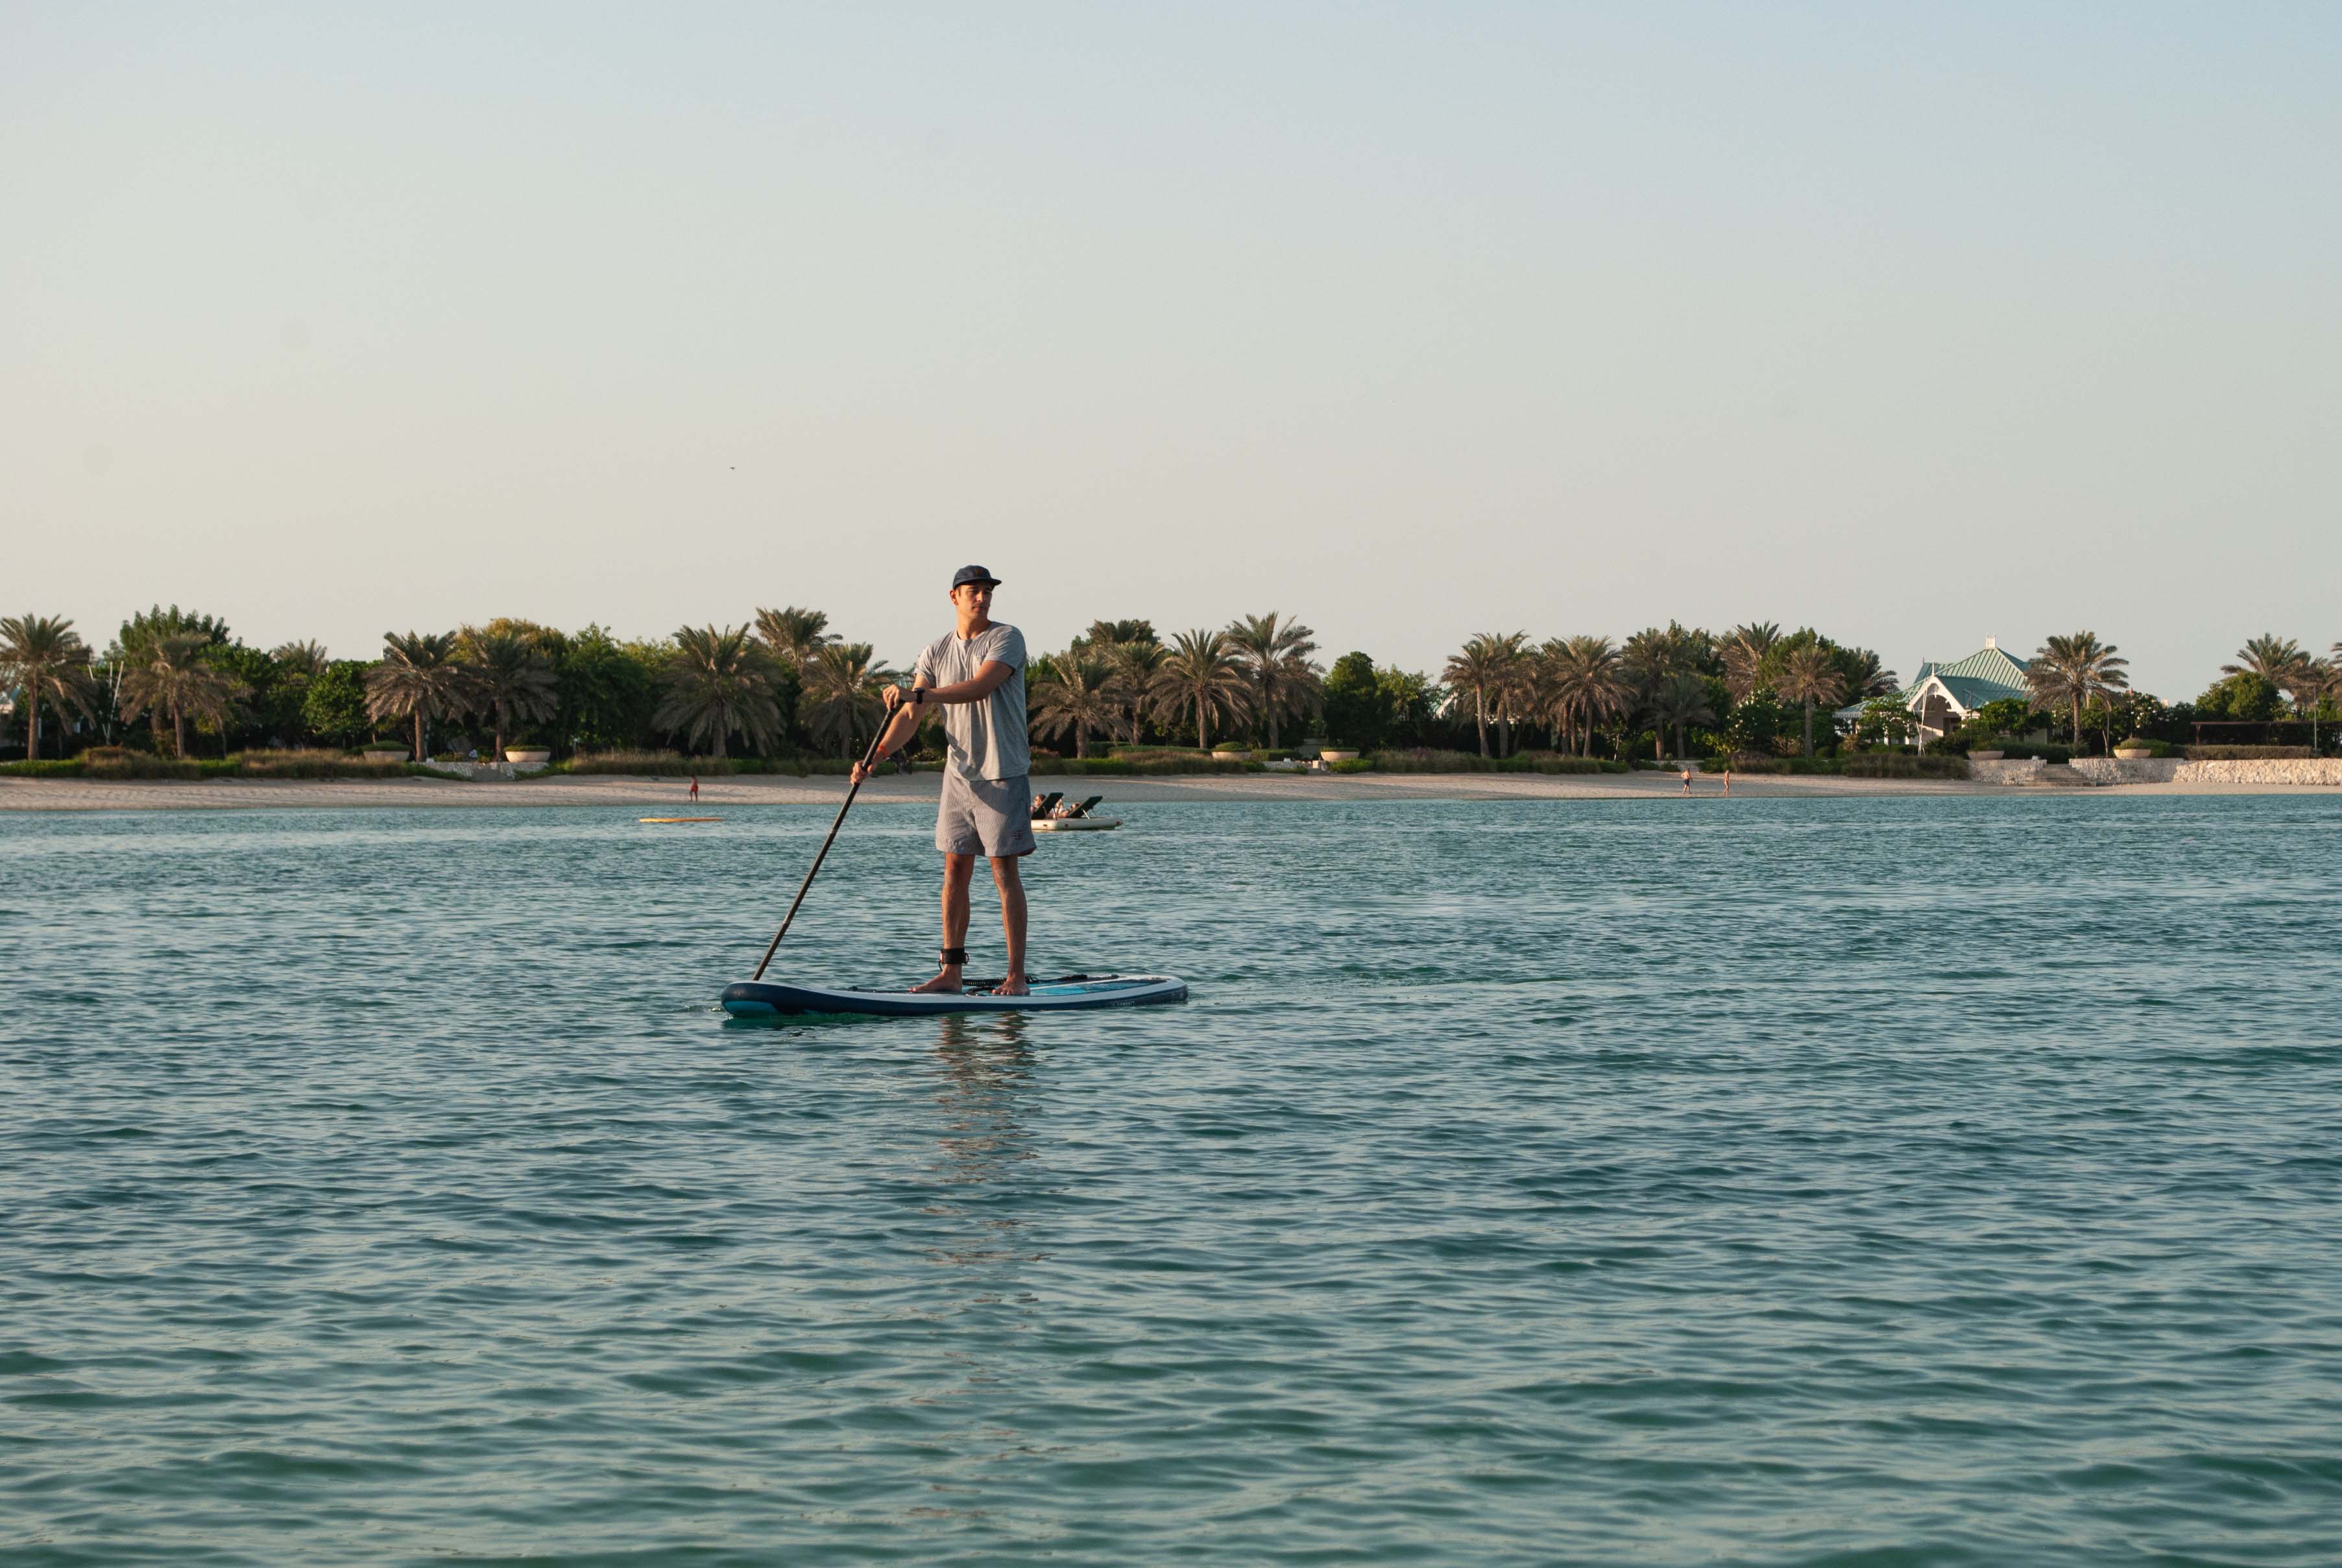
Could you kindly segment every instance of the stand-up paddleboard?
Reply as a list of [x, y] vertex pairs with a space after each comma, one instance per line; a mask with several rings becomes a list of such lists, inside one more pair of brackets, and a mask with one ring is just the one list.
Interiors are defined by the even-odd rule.
[[1116, 829], [1122, 825], [1121, 819], [1108, 818], [1062, 818], [1034, 820], [1030, 825], [1037, 833], [1058, 833], [1107, 831]]
[[856, 1014], [899, 1016], [977, 1012], [1076, 1010], [1186, 1000], [1188, 989], [1182, 979], [1158, 975], [1076, 975], [1032, 982], [1026, 996], [1002, 996], [982, 988], [954, 994], [863, 988], [834, 988], [753, 981], [736, 982], [722, 992], [722, 1006], [736, 1017], [819, 1014]]

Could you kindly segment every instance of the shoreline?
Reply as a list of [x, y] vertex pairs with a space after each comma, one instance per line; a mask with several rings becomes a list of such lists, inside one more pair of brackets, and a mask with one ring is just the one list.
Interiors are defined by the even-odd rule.
[[[476, 782], [430, 779], [127, 781], [0, 778], [0, 813], [291, 809], [676, 806], [688, 804], [684, 780], [622, 775], [571, 775], [536, 781]], [[1670, 773], [1544, 774], [1502, 774], [1173, 775], [1036, 780], [1040, 788], [1061, 787], [1070, 795], [1104, 794], [1110, 805], [1196, 801], [1286, 802], [1683, 799], [1679, 779]], [[2334, 786], [2315, 784], [2135, 784], [2051, 788], [1947, 780], [1852, 779], [1837, 776], [1747, 775], [1736, 779], [1731, 798], [1828, 798], [1929, 795], [2342, 795]], [[847, 787], [843, 776], [738, 775], [702, 782], [698, 808], [839, 804]], [[858, 804], [933, 804], [940, 790], [940, 774], [876, 776], [864, 786]], [[1726, 799], [1715, 777], [1696, 774], [1692, 799]]]

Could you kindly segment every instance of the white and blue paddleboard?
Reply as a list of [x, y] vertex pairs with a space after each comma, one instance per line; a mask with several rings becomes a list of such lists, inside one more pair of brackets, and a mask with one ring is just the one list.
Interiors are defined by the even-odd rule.
[[1162, 975], [1076, 975], [1031, 983], [1027, 995], [1003, 996], [983, 988], [951, 994], [840, 987], [835, 988], [754, 981], [735, 982], [721, 994], [722, 1006], [736, 1017], [823, 1014], [856, 1014], [902, 1016], [977, 1012], [1076, 1010], [1186, 1000], [1187, 989], [1184, 980]]

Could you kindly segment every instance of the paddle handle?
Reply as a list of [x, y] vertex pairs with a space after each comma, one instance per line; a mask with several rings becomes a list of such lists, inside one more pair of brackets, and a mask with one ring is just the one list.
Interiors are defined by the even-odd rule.
[[[752, 974], [752, 980], [760, 980], [803, 902], [858, 793], [861, 780], [851, 780], [847, 795], [789, 907], [780, 926]], [[866, 770], [874, 764], [879, 744], [892, 722], [896, 710], [888, 709], [881, 719], [862, 760], [862, 765]]]

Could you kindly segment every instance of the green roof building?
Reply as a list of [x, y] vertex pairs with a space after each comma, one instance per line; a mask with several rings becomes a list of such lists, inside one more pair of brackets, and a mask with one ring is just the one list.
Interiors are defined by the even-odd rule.
[[[2027, 663], [2001, 649], [1996, 638], [1987, 638], [1986, 646], [1964, 659], [1947, 664], [1923, 662], [1914, 680], [1897, 698], [1912, 714], [1920, 731], [1921, 744], [1940, 738], [1987, 703], [2008, 698], [2031, 703], [2031, 694], [2027, 683]], [[1838, 718], [1850, 724], [1860, 716], [1861, 704], [1839, 711]]]

